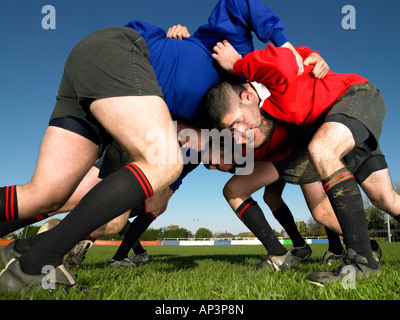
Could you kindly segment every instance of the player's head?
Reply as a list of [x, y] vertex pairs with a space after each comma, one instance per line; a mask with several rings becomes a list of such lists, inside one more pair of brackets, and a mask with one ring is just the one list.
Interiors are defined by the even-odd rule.
[[259, 98], [252, 92], [247, 90], [246, 87], [241, 84], [226, 82], [225, 82], [214, 85], [209, 91], [207, 97], [207, 106], [209, 114], [214, 124], [222, 128], [226, 128], [231, 130], [233, 136], [235, 130], [241, 134], [235, 136], [242, 138], [236, 141], [238, 143], [246, 143], [246, 135], [248, 130], [252, 130], [261, 126], [262, 117], [258, 106], [259, 102]]
[[234, 174], [237, 168], [239, 167], [235, 161], [235, 151], [236, 153], [239, 147], [241, 151], [241, 147], [234, 144], [234, 140], [231, 138], [227, 143], [222, 136], [218, 139], [210, 139], [206, 149], [202, 155], [202, 162], [205, 167], [210, 170], [218, 170], [224, 172], [228, 172]]

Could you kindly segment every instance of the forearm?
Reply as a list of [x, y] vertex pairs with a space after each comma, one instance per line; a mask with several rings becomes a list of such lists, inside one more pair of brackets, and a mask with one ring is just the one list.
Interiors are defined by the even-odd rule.
[[290, 49], [283, 47], [277, 48], [271, 45], [270, 45], [264, 50], [257, 50], [248, 54], [243, 58], [237, 61], [236, 62], [233, 67], [233, 73], [238, 76], [244, 77], [250, 81], [254, 81], [265, 84], [271, 84], [272, 86], [289, 82], [296, 78], [299, 70], [295, 57]]

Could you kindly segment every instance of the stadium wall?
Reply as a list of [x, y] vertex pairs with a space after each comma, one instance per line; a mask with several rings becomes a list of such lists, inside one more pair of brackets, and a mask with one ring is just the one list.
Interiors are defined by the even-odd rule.
[[[208, 246], [231, 245], [263, 245], [258, 239], [236, 240], [231, 239], [215, 240], [199, 240], [189, 239], [182, 240], [178, 239], [172, 240], [174, 239], [167, 239], [162, 241], [162, 245], [185, 246]], [[305, 239], [307, 244], [328, 244], [328, 239]], [[292, 241], [289, 239], [282, 239], [279, 241], [283, 244], [292, 244]]]
[[[175, 240], [169, 239], [161, 241], [141, 241], [141, 244], [145, 246], [175, 245], [176, 246], [203, 246], [226, 245], [262, 245], [262, 243], [257, 239], [236, 240], [230, 239], [218, 240], [208, 239], [200, 240], [188, 239], [183, 240], [177, 239]], [[112, 245], [119, 246], [122, 241], [96, 240], [93, 245]], [[305, 239], [308, 244], [328, 244], [328, 239]], [[282, 239], [279, 241], [283, 244], [292, 244], [292, 241], [289, 239]], [[14, 240], [0, 240], [0, 245], [7, 245]]]

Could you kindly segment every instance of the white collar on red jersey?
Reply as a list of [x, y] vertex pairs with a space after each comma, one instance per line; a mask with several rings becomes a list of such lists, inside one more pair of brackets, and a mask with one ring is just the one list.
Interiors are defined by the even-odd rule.
[[252, 82], [250, 83], [256, 91], [260, 99], [259, 107], [261, 108], [264, 103], [265, 100], [271, 96], [271, 94], [267, 88], [262, 84], [256, 82]]

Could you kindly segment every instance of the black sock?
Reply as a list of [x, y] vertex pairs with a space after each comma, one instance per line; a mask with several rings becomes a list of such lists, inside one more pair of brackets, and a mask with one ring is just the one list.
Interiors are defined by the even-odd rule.
[[351, 248], [358, 254], [366, 258], [368, 260], [370, 267], [376, 267], [377, 263], [373, 258], [364, 210], [362, 197], [358, 186], [351, 172], [346, 169], [348, 168], [342, 168], [323, 181], [323, 186], [333, 208], [343, 232], [343, 237], [347, 250]]
[[[139, 238], [132, 246], [132, 248], [135, 254], [140, 254], [146, 252], [146, 251], [142, 246], [139, 240]], [[140, 214], [145, 214], [146, 212], [146, 206], [144, 202], [144, 205], [141, 207], [136, 208], [135, 212], [134, 213], [132, 209], [131, 212], [130, 217], [136, 216]], [[119, 234], [124, 237], [125, 237], [130, 227], [131, 223], [130, 221], [127, 221], [127, 223], [124, 227]]]
[[117, 217], [130, 209], [143, 204], [144, 201], [153, 194], [151, 186], [141, 170], [135, 164], [130, 164], [107, 177], [90, 190], [83, 198], [77, 207], [72, 210], [56, 227], [46, 232], [46, 236], [39, 241], [27, 252], [20, 257], [21, 267], [27, 274], [40, 274], [43, 266], [50, 265], [56, 267], [62, 263], [63, 256], [71, 250], [74, 246], [86, 236], [109, 221]]
[[37, 216], [37, 217], [20, 220], [15, 220], [7, 222], [1, 222], [0, 225], [0, 238], [19, 229], [23, 228], [30, 225], [48, 218], [48, 215], [44, 215], [40, 216]]
[[15, 185], [13, 186], [0, 187], [0, 222], [17, 220], [18, 218], [18, 211], [17, 198], [16, 187]]
[[274, 216], [277, 220], [282, 226], [288, 234], [290, 238], [292, 241], [294, 247], [301, 247], [305, 245], [305, 242], [298, 230], [294, 219], [292, 214], [290, 210], [284, 202], [273, 214]]
[[342, 245], [341, 242], [339, 234], [325, 227], [326, 232], [327, 234], [329, 245], [328, 250], [336, 255], [341, 255], [344, 250]]
[[133, 244], [132, 248], [134, 253], [137, 254], [142, 254], [146, 252], [146, 251], [141, 244], [139, 239]]
[[143, 232], [148, 228], [150, 224], [154, 221], [155, 217], [150, 213], [138, 215], [135, 219], [131, 224], [127, 233], [113, 258], [113, 259], [117, 260], [121, 260], [127, 257], [130, 250]]
[[267, 250], [269, 255], [283, 255], [287, 253], [287, 249], [281, 244], [268, 223], [261, 209], [258, 205], [256, 201], [250, 198], [245, 201], [237, 208], [236, 212], [239, 217], [243, 222], [249, 229], [262, 243]]
[[30, 249], [45, 236], [46, 236], [47, 231], [28, 237], [30, 238], [22, 239], [17, 239], [14, 246], [14, 249], [20, 253], [24, 253], [28, 251]]
[[132, 223], [128, 220], [124, 227], [123, 228], [119, 233], [120, 236], [121, 234], [122, 238], [123, 236], [124, 238], [127, 233], [131, 224]]
[[398, 215], [393, 217], [396, 221], [400, 223], [400, 214]]

